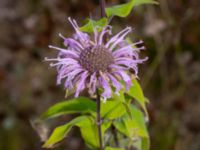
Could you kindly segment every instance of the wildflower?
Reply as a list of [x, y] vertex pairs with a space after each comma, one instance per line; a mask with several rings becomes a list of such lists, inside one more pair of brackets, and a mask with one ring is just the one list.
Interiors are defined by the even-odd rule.
[[[46, 61], [52, 61], [51, 66], [57, 68], [58, 75], [57, 76], [57, 84], [61, 84], [61, 80], [65, 80], [64, 85], [66, 89], [75, 89], [75, 97], [78, 97], [81, 91], [87, 88], [90, 94], [93, 95], [95, 94], [97, 88], [103, 88], [101, 95], [105, 100], [112, 96], [112, 89], [115, 88], [115, 93], [118, 93], [121, 88], [125, 85], [127, 91], [132, 84], [130, 74], [130, 70], [133, 70], [135, 77], [137, 77], [138, 71], [138, 64], [142, 63], [148, 58], [139, 59], [138, 52], [144, 48], [144, 46], [140, 47], [135, 47], [143, 42], [141, 41], [134, 43], [128, 43], [124, 38], [133, 30], [129, 27], [126, 28], [110, 38], [105, 44], [104, 41], [104, 36], [107, 34], [111, 36], [112, 26], [105, 26], [100, 33], [99, 31], [98, 33], [97, 28], [94, 28], [94, 34], [93, 38], [86, 33], [80, 31], [79, 27], [76, 21], [70, 18], [67, 18], [75, 30], [75, 33], [72, 38], [67, 38], [60, 34], [59, 35], [64, 41], [65, 48], [61, 48], [49, 45], [49, 48], [55, 49], [59, 51], [57, 58], [45, 58]], [[121, 80], [122, 81], [126, 84], [122, 84]]]

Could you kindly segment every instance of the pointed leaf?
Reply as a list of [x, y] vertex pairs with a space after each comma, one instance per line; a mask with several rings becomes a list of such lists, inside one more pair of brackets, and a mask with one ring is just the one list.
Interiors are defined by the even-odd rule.
[[113, 94], [113, 97], [111, 99], [107, 99], [109, 100], [118, 101], [125, 102], [124, 91], [125, 90], [123, 90], [119, 91], [117, 94]]
[[158, 2], [153, 0], [130, 0], [133, 1], [135, 7], [136, 6], [144, 4], [158, 4]]
[[78, 97], [80, 98], [76, 98], [62, 102], [56, 104], [51, 107], [43, 114], [42, 114], [41, 118], [44, 120], [45, 119], [47, 119], [60, 116], [63, 115], [75, 113], [90, 113], [92, 114], [96, 112], [96, 103], [89, 99], [90, 98], [82, 97]]
[[124, 102], [113, 100], [109, 100], [104, 103], [103, 101], [101, 104], [101, 114], [102, 118], [113, 119], [118, 118], [125, 114], [126, 113], [126, 109], [123, 103]]
[[130, 109], [132, 117], [132, 119], [131, 119], [133, 123], [133, 124], [137, 129], [137, 135], [141, 137], [145, 137], [145, 138], [149, 137], [145, 121], [145, 117], [141, 111], [133, 105], [130, 105]]
[[135, 4], [131, 1], [125, 4], [117, 5], [110, 7], [106, 8], [106, 13], [108, 17], [114, 16], [125, 17], [129, 15], [134, 5]]
[[142, 150], [149, 150], [150, 148], [150, 139], [148, 138], [142, 138]]
[[[96, 121], [95, 119], [89, 116], [81, 116], [72, 120], [64, 125], [58, 127], [54, 129], [53, 133], [51, 135], [48, 140], [44, 143], [43, 147], [48, 148], [52, 148], [56, 144], [64, 139], [67, 135], [68, 134], [72, 127], [76, 126], [80, 128], [81, 134], [87, 146], [92, 149], [98, 149], [99, 147], [99, 143], [97, 125], [95, 121]], [[110, 127], [111, 123], [112, 122], [103, 122], [102, 127], [102, 136], [104, 136], [105, 131]]]
[[146, 127], [144, 116], [142, 112], [138, 109], [132, 105], [130, 106], [130, 110], [132, 117], [132, 118], [127, 114], [126, 114], [121, 118], [114, 121], [114, 123], [113, 123], [117, 130], [119, 131], [128, 137], [132, 138], [136, 136], [143, 137], [147, 138], [148, 137], [148, 133]]
[[106, 13], [108, 17], [114, 16], [125, 17], [129, 15], [134, 6], [137, 6], [143, 4], [156, 4], [158, 3], [152, 0], [129, 0], [131, 1], [124, 4], [117, 5], [110, 7], [106, 8]]
[[96, 123], [94, 121], [90, 120], [90, 124], [88, 126], [82, 125], [78, 125], [80, 128], [81, 133], [83, 140], [84, 138], [85, 143], [89, 148], [93, 149], [97, 149], [99, 146], [99, 142], [98, 131]]
[[150, 142], [149, 138], [141, 138], [137, 139], [134, 143], [133, 141], [132, 145], [133, 146], [138, 150], [150, 150]]
[[85, 116], [80, 116], [82, 117], [78, 117], [74, 119], [68, 123], [64, 125], [58, 127], [54, 129], [54, 130], [49, 139], [44, 143], [43, 147], [46, 148], [50, 148], [52, 147], [57, 143], [64, 139], [73, 126], [78, 125], [89, 126], [90, 124], [90, 118]]
[[145, 112], [147, 116], [148, 114], [146, 107], [146, 98], [144, 96], [143, 91], [139, 83], [135, 78], [132, 82], [133, 84], [133, 86], [129, 89], [130, 90], [126, 92], [129, 96], [133, 97], [141, 106]]
[[120, 118], [114, 121], [113, 124], [117, 130], [128, 137], [129, 137], [129, 133], [126, 126], [124, 119], [124, 117], [122, 118]]
[[100, 31], [101, 31], [103, 27], [107, 24], [107, 19], [106, 18], [102, 18], [102, 19], [96, 21], [94, 20], [89, 19], [88, 21], [84, 26], [80, 27], [80, 30], [84, 32], [89, 32], [89, 33], [94, 31], [94, 27], [99, 27], [97, 28], [99, 32]]
[[[91, 122], [90, 126], [80, 126], [81, 133], [84, 140], [86, 144], [89, 148], [95, 150], [93, 149], [98, 149], [99, 147], [99, 141], [98, 132], [97, 125], [93, 120], [93, 123]], [[106, 130], [110, 127], [111, 123], [112, 122], [103, 122], [102, 125], [102, 137], [104, 137], [104, 134]]]

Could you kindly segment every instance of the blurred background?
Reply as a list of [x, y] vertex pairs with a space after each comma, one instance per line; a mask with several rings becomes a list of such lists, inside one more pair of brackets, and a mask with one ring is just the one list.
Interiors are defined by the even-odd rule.
[[[35, 131], [30, 122], [53, 104], [59, 101], [64, 100], [65, 92], [62, 86], [55, 86], [56, 71], [48, 66], [43, 60], [45, 56], [51, 57], [56, 55], [56, 51], [48, 49], [48, 44], [53, 44], [58, 46], [62, 46], [62, 41], [58, 36], [59, 31], [69, 37], [73, 31], [66, 18], [69, 16], [75, 18], [81, 25], [86, 17], [91, 16], [94, 18], [99, 17], [98, 0], [0, 0], [0, 150], [41, 150], [42, 143], [36, 131], [45, 134], [46, 130], [42, 127], [35, 126]], [[151, 150], [200, 150], [200, 8], [200, 0], [159, 0], [160, 5], [150, 5], [140, 6], [134, 9], [129, 17], [125, 19], [113, 18], [111, 24], [115, 25], [117, 31], [128, 25], [136, 29], [131, 36], [134, 41], [143, 39], [147, 50], [142, 52], [141, 57], [149, 56], [149, 60], [144, 65], [140, 65], [140, 80], [145, 94], [150, 100], [148, 107], [150, 118], [149, 128], [151, 137]], [[54, 150], [85, 150], [84, 144], [75, 128], [61, 145]], [[126, 2], [125, 0], [107, 0], [107, 5]], [[61, 119], [49, 124], [61, 124], [61, 122], [68, 120], [71, 116], [61, 118]]]

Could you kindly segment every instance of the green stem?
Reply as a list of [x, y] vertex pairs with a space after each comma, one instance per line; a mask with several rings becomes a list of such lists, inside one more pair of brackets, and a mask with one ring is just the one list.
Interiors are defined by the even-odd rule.
[[97, 99], [96, 97], [97, 109], [97, 113], [96, 111], [97, 115], [97, 122], [98, 132], [99, 138], [100, 150], [104, 150], [102, 138], [102, 132], [101, 128], [102, 122], [100, 111], [101, 107], [99, 106], [101, 106], [100, 101], [100, 96], [99, 91], [100, 90], [96, 89]]

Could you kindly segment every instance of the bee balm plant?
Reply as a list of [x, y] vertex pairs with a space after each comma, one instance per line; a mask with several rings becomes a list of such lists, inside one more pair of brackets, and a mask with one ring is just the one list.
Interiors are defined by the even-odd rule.
[[[74, 98], [66, 100], [54, 105], [41, 115], [40, 121], [45, 121], [48, 119], [58, 117], [62, 115], [79, 114], [78, 116], [65, 124], [55, 128], [49, 137], [45, 142], [43, 147], [48, 148], [54, 147], [57, 143], [66, 138], [71, 128], [75, 126], [79, 127], [81, 134], [86, 146], [93, 150], [122, 150], [134, 148], [141, 150], [149, 150], [149, 137], [146, 126], [146, 122], [148, 115], [146, 108], [146, 99], [138, 81], [138, 65], [143, 63], [148, 59], [139, 57], [140, 51], [145, 49], [142, 40], [133, 43], [128, 37], [132, 32], [132, 27], [127, 27], [116, 33], [111, 33], [115, 26], [108, 24], [108, 20], [114, 16], [121, 17], [125, 17], [129, 15], [133, 7], [143, 4], [156, 4], [156, 2], [151, 0], [132, 0], [127, 3], [106, 8], [104, 0], [100, 0], [101, 12], [101, 17], [98, 21], [89, 19], [87, 23], [80, 27], [75, 20], [69, 17], [68, 19], [74, 30], [74, 34], [70, 37], [65, 37], [60, 32], [59, 36], [63, 41], [63, 46], [54, 46], [50, 45], [49, 48], [57, 50], [58, 54], [53, 58], [46, 57], [45, 61], [49, 62], [51, 67], [55, 68], [57, 72], [57, 84], [63, 83], [65, 89], [69, 91], [74, 91]], [[82, 96], [82, 90], [88, 92], [87, 96]], [[141, 107], [132, 103], [135, 100]]]

